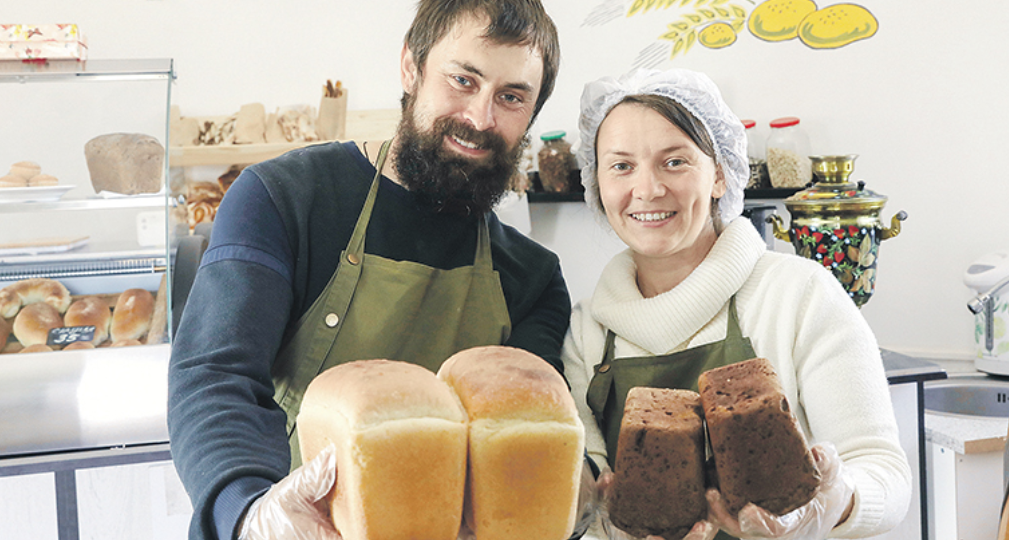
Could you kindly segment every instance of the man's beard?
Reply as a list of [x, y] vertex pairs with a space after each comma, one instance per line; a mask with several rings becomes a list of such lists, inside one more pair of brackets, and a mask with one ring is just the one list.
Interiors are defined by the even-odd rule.
[[[504, 194], [517, 170], [518, 160], [527, 142], [527, 136], [510, 150], [501, 135], [488, 131], [479, 131], [452, 118], [444, 117], [437, 119], [429, 131], [423, 132], [417, 128], [414, 116], [415, 94], [404, 94], [402, 118], [398, 130], [398, 142], [394, 161], [399, 180], [425, 204], [440, 212], [447, 212], [465, 215], [481, 215], [491, 210]], [[489, 151], [488, 157], [480, 160], [468, 159], [444, 147], [445, 136], [455, 137]]]

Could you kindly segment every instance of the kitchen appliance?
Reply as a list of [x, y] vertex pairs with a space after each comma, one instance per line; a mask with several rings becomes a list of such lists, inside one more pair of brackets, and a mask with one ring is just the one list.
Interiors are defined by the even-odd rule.
[[969, 310], [975, 314], [975, 333], [976, 353], [975, 366], [978, 370], [997, 375], [1009, 375], [1009, 335], [1006, 330], [1009, 325], [1009, 250], [1002, 250], [987, 254], [973, 262], [966, 270], [964, 276], [964, 283], [978, 294], [966, 304]]
[[892, 217], [890, 227], [882, 227], [880, 213], [888, 198], [866, 189], [863, 182], [847, 182], [857, 154], [830, 156], [810, 156], [816, 182], [811, 186], [788, 197], [783, 202], [791, 217], [789, 228], [785, 229], [778, 215], [770, 215], [775, 237], [793, 244], [797, 254], [820, 263], [838, 279], [856, 305], [860, 307], [866, 303], [874, 292], [880, 241], [897, 236], [900, 232], [900, 222], [907, 218], [906, 212], [900, 211]]

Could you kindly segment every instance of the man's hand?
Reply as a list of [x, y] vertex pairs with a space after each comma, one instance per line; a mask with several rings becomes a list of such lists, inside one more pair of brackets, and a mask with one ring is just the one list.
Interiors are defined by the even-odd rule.
[[311, 461], [296, 469], [287, 477], [275, 485], [251, 505], [245, 515], [240, 528], [239, 540], [341, 540], [341, 536], [332, 525], [324, 498], [334, 486], [336, 478], [335, 447], [330, 445]]

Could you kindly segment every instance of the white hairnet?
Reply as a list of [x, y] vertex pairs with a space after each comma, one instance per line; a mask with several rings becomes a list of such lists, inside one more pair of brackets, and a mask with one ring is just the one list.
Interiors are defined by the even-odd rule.
[[718, 203], [722, 221], [726, 223], [739, 216], [743, 209], [743, 191], [750, 174], [744, 126], [723, 100], [717, 87], [711, 79], [702, 73], [681, 69], [664, 71], [641, 69], [625, 74], [619, 78], [607, 77], [586, 84], [581, 99], [579, 158], [582, 164], [581, 176], [587, 203], [597, 209], [601, 209], [597, 191], [596, 160], [596, 136], [600, 125], [611, 109], [629, 95], [658, 95], [667, 97], [681, 105], [698, 119], [705, 128], [715, 148], [715, 163], [722, 166], [727, 191]]

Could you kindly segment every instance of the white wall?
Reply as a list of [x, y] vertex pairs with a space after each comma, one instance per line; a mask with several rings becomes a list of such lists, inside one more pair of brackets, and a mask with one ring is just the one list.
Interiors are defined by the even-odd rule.
[[[905, 353], [951, 358], [966, 357], [973, 352], [973, 320], [964, 306], [971, 293], [961, 282], [967, 264], [988, 251], [1009, 247], [1009, 182], [1002, 161], [1009, 144], [1009, 106], [1006, 95], [1009, 40], [999, 22], [1009, 18], [1009, 3], [989, 0], [961, 4], [931, 0], [861, 0], [880, 22], [875, 37], [838, 49], [815, 51], [798, 42], [766, 43], [743, 31], [734, 45], [715, 51], [696, 46], [685, 55], [657, 66], [704, 70], [717, 82], [738, 116], [755, 118], [766, 132], [769, 119], [796, 114], [811, 137], [814, 153], [859, 153], [855, 176], [891, 199], [883, 213], [885, 220], [902, 208], [910, 214], [900, 236], [882, 244], [876, 295], [862, 310], [883, 346]], [[189, 115], [232, 113], [243, 103], [260, 102], [270, 108], [297, 103], [316, 104], [325, 79], [341, 79], [350, 90], [350, 109], [389, 108], [399, 106], [398, 56], [414, 3], [407, 0], [299, 0], [294, 2], [201, 0], [38, 0], [23, 2], [4, 1], [2, 17], [11, 22], [77, 22], [90, 40], [92, 58], [174, 57], [178, 74], [173, 100]], [[605, 2], [626, 8], [632, 0], [543, 0], [561, 32], [563, 63], [556, 90], [532, 132], [565, 129], [574, 143], [579, 96], [584, 81], [629, 69], [639, 51], [650, 45], [679, 12], [675, 7], [593, 26], [582, 24], [588, 14]], [[619, 247], [584, 209], [534, 207], [533, 235], [560, 251], [575, 297], [587, 295], [600, 266]], [[749, 10], [758, 2], [731, 0]], [[598, 247], [584, 256], [580, 246]]]

